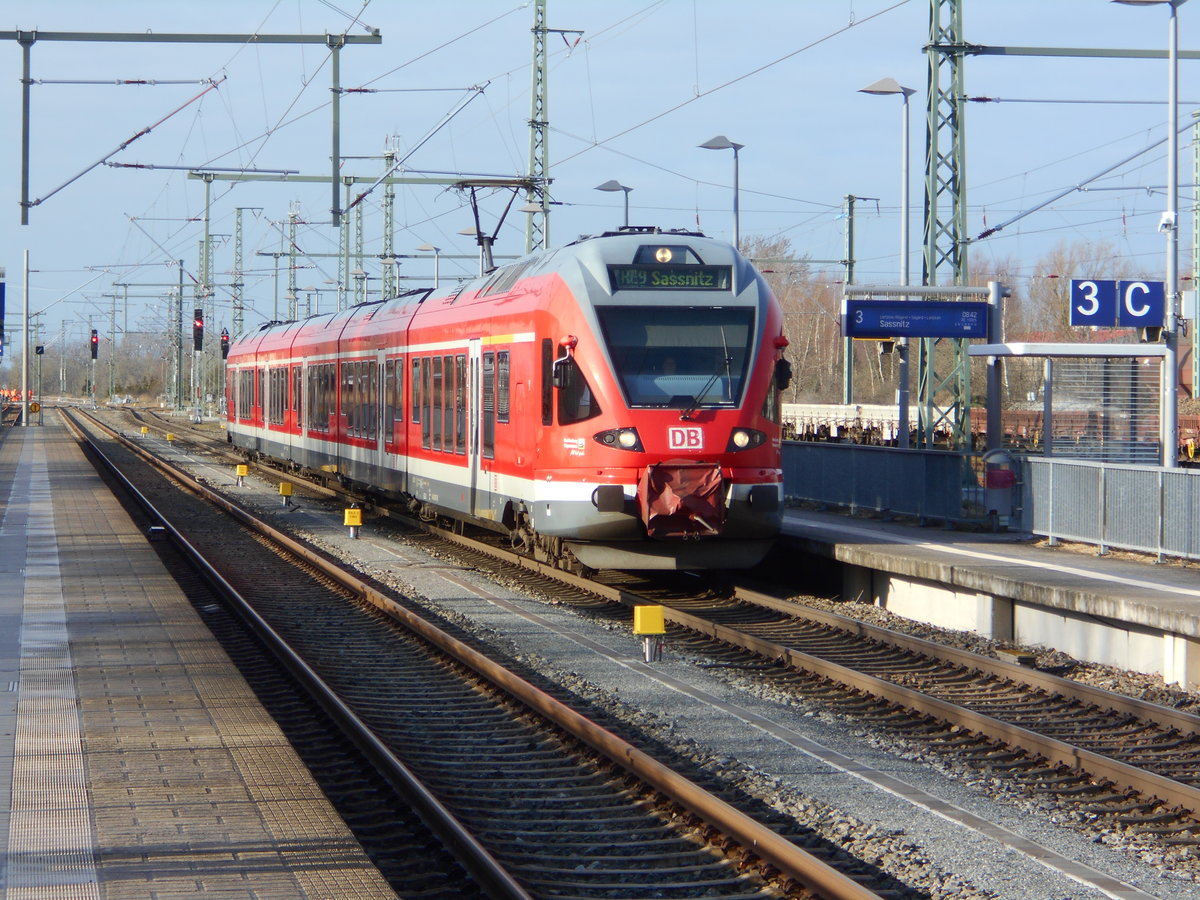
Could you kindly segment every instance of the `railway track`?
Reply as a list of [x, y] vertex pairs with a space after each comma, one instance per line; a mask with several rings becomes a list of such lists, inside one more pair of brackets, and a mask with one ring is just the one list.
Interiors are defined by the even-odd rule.
[[[558, 599], [578, 604], [592, 613], [627, 620], [629, 606], [655, 602], [666, 605], [670, 644], [715, 656], [795, 695], [870, 720], [933, 753], [968, 764], [1027, 797], [1052, 798], [1055, 803], [1097, 823], [1100, 830], [1114, 830], [1172, 848], [1200, 850], [1200, 716], [1103, 690], [1007, 661], [955, 650], [814, 609], [787, 599], [744, 588], [715, 592], [678, 580], [604, 572], [601, 581], [573, 577], [447, 532], [443, 537], [531, 572], [530, 577], [566, 585]], [[597, 595], [610, 605], [607, 611], [597, 606]]]
[[[460, 829], [451, 844], [471, 838], [505, 875], [521, 892], [503, 896], [635, 897], [872, 897], [901, 888], [886, 876], [799, 829], [775, 821], [782, 834], [763, 825], [659, 763], [654, 758], [478, 652], [407, 607], [403, 599], [387, 595], [260, 523], [238, 536], [202, 504], [187, 503], [186, 538], [204, 555], [220, 560], [212, 568], [328, 684], [337, 703], [347, 706], [384, 747], [376, 754], [395, 756]], [[318, 571], [301, 582], [279, 546]], [[464, 864], [475, 874], [483, 864], [477, 860]], [[144, 465], [138, 464], [139, 481], [150, 478]], [[477, 874], [490, 893], [497, 888]]]

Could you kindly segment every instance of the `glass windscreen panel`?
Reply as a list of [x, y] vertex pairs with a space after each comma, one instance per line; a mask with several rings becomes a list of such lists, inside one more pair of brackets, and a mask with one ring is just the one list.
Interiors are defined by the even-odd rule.
[[597, 307], [601, 328], [627, 401], [631, 406], [682, 409], [733, 405], [739, 401], [752, 348], [755, 310], [747, 307], [604, 307]]

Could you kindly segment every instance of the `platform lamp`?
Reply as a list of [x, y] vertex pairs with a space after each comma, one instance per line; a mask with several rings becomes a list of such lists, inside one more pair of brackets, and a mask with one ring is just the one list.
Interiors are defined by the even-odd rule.
[[1167, 240], [1165, 293], [1167, 298], [1166, 325], [1164, 332], [1165, 353], [1163, 360], [1164, 371], [1162, 389], [1162, 466], [1175, 468], [1178, 464], [1178, 322], [1179, 305], [1178, 274], [1179, 255], [1178, 228], [1178, 199], [1179, 183], [1178, 160], [1178, 42], [1177, 9], [1187, 0], [1111, 0], [1122, 5], [1141, 6], [1169, 6], [1167, 144], [1167, 206], [1159, 225]]
[[624, 185], [615, 179], [611, 179], [593, 188], [598, 191], [611, 192], [622, 191], [624, 194], [624, 227], [628, 229], [629, 223], [629, 194], [633, 188]]
[[417, 247], [416, 250], [420, 252], [432, 252], [434, 255], [434, 291], [439, 288], [440, 248], [431, 244], [427, 243]]
[[736, 248], [740, 249], [739, 193], [739, 152], [745, 145], [730, 141], [725, 135], [719, 135], [697, 146], [702, 149], [719, 150], [732, 149], [734, 162], [733, 173], [733, 242]]
[[[898, 95], [902, 98], [901, 141], [901, 210], [900, 261], [900, 284], [906, 288], [909, 284], [909, 250], [910, 212], [909, 191], [910, 179], [909, 164], [910, 144], [909, 121], [909, 98], [916, 90], [900, 85], [894, 78], [886, 77], [863, 88], [858, 92], [874, 95]], [[906, 450], [909, 446], [909, 354], [907, 338], [901, 338], [898, 347], [900, 359], [898, 378], [898, 447]]]

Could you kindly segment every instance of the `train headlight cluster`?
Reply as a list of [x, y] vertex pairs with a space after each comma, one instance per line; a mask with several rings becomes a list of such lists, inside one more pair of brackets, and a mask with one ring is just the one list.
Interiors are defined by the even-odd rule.
[[639, 451], [643, 449], [640, 437], [635, 428], [612, 429], [595, 434], [592, 439], [603, 445], [631, 451]]
[[734, 452], [757, 447], [765, 442], [766, 436], [763, 432], [752, 429], [742, 428], [735, 428], [732, 432], [727, 448], [727, 452]]

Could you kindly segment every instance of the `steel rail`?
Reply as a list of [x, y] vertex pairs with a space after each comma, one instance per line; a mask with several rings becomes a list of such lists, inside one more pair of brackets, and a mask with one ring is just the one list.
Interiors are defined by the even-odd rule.
[[734, 596], [749, 603], [816, 622], [903, 649], [985, 672], [1038, 689], [1062, 695], [1177, 730], [1184, 735], [1200, 735], [1200, 716], [1040, 671], [1007, 660], [981, 656], [970, 651], [942, 645], [925, 639], [900, 633], [832, 612], [825, 611], [739, 587]]
[[[63, 418], [78, 441], [86, 446], [119, 484], [165, 531], [170, 539], [220, 594], [230, 601], [235, 610], [284, 666], [369, 759], [394, 789], [417, 810], [422, 820], [446, 845], [487, 894], [496, 900], [533, 900], [491, 854], [421, 782], [417, 777], [324, 682], [320, 677], [249, 604], [242, 596], [134, 485], [73, 420], [71, 415], [63, 410]], [[145, 451], [91, 418], [86, 418], [145, 459]], [[212, 493], [198, 484], [187, 483], [188, 487], [203, 495]]]
[[877, 900], [878, 895], [769, 829], [615, 735], [404, 607], [330, 560], [240, 508], [207, 486], [189, 479], [135, 443], [97, 422], [98, 426], [145, 461], [232, 515], [242, 524], [267, 537], [388, 615], [497, 687], [724, 834], [734, 837], [747, 851], [774, 867], [781, 875], [832, 900]]
[[[1100, 777], [1177, 807], [1200, 812], [1200, 789], [1004, 721], [776, 643], [758, 638], [664, 604], [665, 621], [763, 657], [831, 680], [867, 694], [1007, 742], [1053, 762]], [[896, 643], [910, 642], [924, 654], [941, 656], [976, 670], [1012, 671], [1033, 685], [1064, 693], [1075, 690], [1096, 702], [1138, 715], [1137, 709], [1148, 706], [1165, 721], [1176, 723], [1186, 734], [1200, 728], [1200, 718], [1184, 713], [1030, 670], [1017, 665], [909, 638], [847, 618], [842, 627], [867, 635], [888, 634], [887, 640]], [[486, 548], [489, 553], [543, 575], [630, 607], [648, 603], [645, 597], [586, 579], [500, 549]], [[820, 619], [834, 616], [771, 598], [764, 598], [774, 610]], [[468, 539], [444, 530], [438, 536], [478, 551], [481, 547]]]

